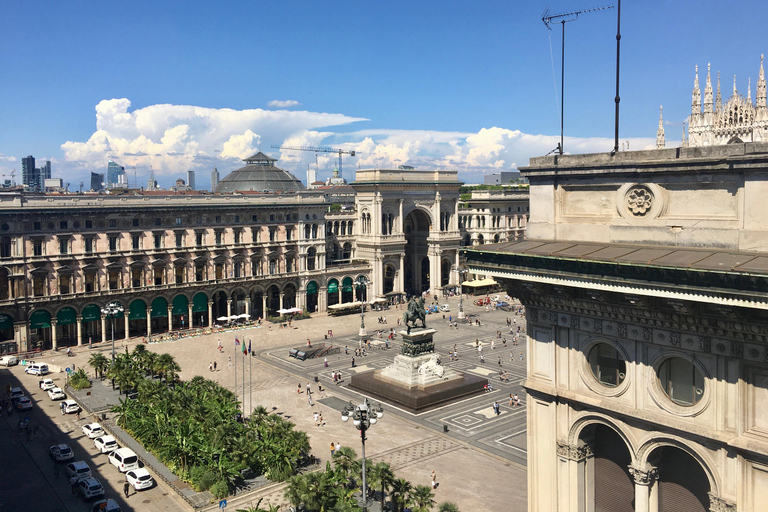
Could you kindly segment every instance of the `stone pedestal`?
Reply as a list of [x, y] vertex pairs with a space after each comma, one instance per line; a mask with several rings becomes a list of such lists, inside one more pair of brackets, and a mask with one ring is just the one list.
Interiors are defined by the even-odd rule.
[[434, 351], [434, 340], [435, 329], [412, 329], [410, 335], [406, 330], [399, 333], [403, 339], [401, 354], [395, 356], [393, 364], [381, 370], [371, 371], [353, 375], [350, 382], [351, 387], [375, 396], [384, 400], [394, 402], [412, 411], [419, 411], [472, 394], [482, 392], [487, 379], [472, 375], [466, 375], [442, 366], [438, 356]]

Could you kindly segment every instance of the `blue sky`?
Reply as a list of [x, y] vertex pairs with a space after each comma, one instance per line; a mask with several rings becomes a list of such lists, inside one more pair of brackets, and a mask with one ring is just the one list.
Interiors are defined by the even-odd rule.
[[[77, 2], [0, 0], [0, 175], [20, 170], [23, 155], [53, 159], [53, 175], [73, 184], [88, 180], [89, 171], [104, 172], [110, 156], [126, 167], [136, 166], [138, 181], [145, 184], [150, 167], [165, 187], [190, 169], [197, 171], [198, 187], [208, 187], [209, 171], [216, 165], [223, 176], [240, 166], [238, 160], [259, 148], [281, 160], [277, 163], [305, 180], [307, 165], [315, 163], [315, 154], [272, 150], [272, 144], [319, 145], [355, 149], [360, 156], [345, 159], [346, 178], [355, 167], [414, 165], [421, 168], [454, 168], [466, 182], [480, 182], [484, 174], [526, 165], [529, 157], [547, 153], [559, 141], [560, 25], [550, 33], [540, 19], [546, 7], [554, 14], [612, 4], [586, 1], [313, 1], [185, 1]], [[762, 53], [768, 49], [765, 2], [743, 1], [737, 9], [715, 1], [624, 1], [622, 6], [621, 85], [621, 140], [638, 150], [655, 142], [659, 105], [664, 105], [668, 145], [678, 145], [682, 122], [689, 113], [695, 65], [699, 65], [702, 88], [708, 61], [721, 75], [724, 101], [730, 96], [735, 73], [738, 90], [746, 96], [747, 78], [752, 77], [752, 99]], [[609, 151], [613, 146], [616, 9], [586, 14], [566, 25], [565, 149], [573, 153]], [[319, 177], [328, 177], [335, 161], [321, 154]]]

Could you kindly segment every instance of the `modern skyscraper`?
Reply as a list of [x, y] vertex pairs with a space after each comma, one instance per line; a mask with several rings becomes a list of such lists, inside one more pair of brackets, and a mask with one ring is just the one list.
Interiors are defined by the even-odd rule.
[[124, 176], [125, 172], [124, 167], [110, 160], [108, 163], [107, 172], [107, 187], [110, 188], [116, 185], [121, 182], [119, 176]]
[[220, 180], [220, 176], [218, 171], [215, 167], [214, 169], [211, 173], [211, 192], [215, 192], [218, 186], [219, 180]]
[[91, 176], [90, 191], [100, 191], [105, 187], [101, 184], [104, 182], [104, 173], [99, 173], [91, 172]]
[[22, 183], [32, 189], [35, 177], [35, 159], [32, 155], [22, 158]]
[[187, 173], [187, 185], [191, 188], [189, 189], [194, 190], [196, 189], [195, 184], [195, 172], [192, 170], [188, 170]]

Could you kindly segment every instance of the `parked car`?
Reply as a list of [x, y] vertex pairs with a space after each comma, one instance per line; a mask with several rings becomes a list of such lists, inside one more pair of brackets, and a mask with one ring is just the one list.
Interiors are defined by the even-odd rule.
[[18, 399], [25, 396], [24, 391], [22, 388], [18, 387], [13, 387], [11, 388], [10, 397], [11, 401], [15, 403]]
[[52, 379], [42, 379], [39, 383], [39, 388], [45, 391], [47, 391], [55, 387], [57, 387], [56, 386]]
[[66, 399], [66, 394], [60, 388], [56, 387], [53, 388], [49, 390], [48, 389], [48, 394], [51, 400], [61, 400]]
[[49, 453], [50, 457], [56, 461], [62, 461], [69, 460], [74, 458], [74, 454], [70, 447], [66, 444], [59, 444], [49, 447]]
[[109, 453], [109, 462], [116, 467], [122, 473], [139, 468], [139, 464], [138, 457], [135, 452], [127, 448], [121, 448]]
[[66, 470], [68, 478], [75, 476], [79, 478], [86, 478], [91, 476], [91, 472], [88, 464], [83, 461], [74, 461], [66, 465]]
[[31, 401], [28, 397], [25, 396], [20, 398], [17, 400], [16, 405], [17, 410], [21, 411], [28, 410], [32, 409], [33, 405]]
[[126, 481], [137, 490], [147, 489], [153, 486], [154, 482], [149, 472], [143, 468], [139, 468], [126, 472]]
[[82, 431], [88, 438], [93, 439], [105, 435], [105, 433], [100, 424], [96, 423], [91, 423], [82, 426]]
[[62, 414], [71, 414], [76, 413], [81, 411], [80, 407], [74, 400], [68, 399], [62, 402], [60, 406]]
[[500, 309], [505, 311], [509, 311], [511, 310], [511, 306], [508, 302], [502, 301], [498, 301], [496, 304], [496, 309]]
[[78, 481], [76, 489], [78, 494], [80, 494], [84, 499], [88, 499], [104, 495], [104, 488], [99, 480], [91, 476], [92, 477], [85, 478]]
[[25, 373], [32, 375], [36, 375], [41, 376], [49, 374], [50, 372], [47, 364], [31, 364], [25, 369]]
[[19, 358], [16, 356], [11, 355], [7, 355], [0, 358], [0, 365], [8, 367], [16, 365], [20, 364], [19, 363]]
[[501, 296], [499, 295], [493, 295], [490, 300], [496, 302], [501, 300]]
[[444, 305], [440, 306], [440, 311], [443, 312], [449, 312], [450, 310], [449, 305], [447, 304], [442, 304]]
[[102, 499], [94, 502], [92, 507], [91, 512], [121, 512], [121, 509], [115, 500], [111, 499]]
[[95, 438], [94, 443], [95, 447], [102, 453], [109, 453], [119, 448], [115, 438], [109, 435], [105, 435]]

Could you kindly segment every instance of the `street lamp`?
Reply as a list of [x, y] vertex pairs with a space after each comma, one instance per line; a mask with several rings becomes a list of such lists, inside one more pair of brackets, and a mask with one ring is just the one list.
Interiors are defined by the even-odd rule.
[[463, 276], [469, 272], [468, 269], [457, 266], [452, 267], [452, 272], [454, 272], [458, 275], [459, 285], [459, 294], [460, 298], [459, 303], [458, 319], [464, 319], [465, 317], [463, 307], [463, 297], [462, 288]]
[[124, 312], [124, 308], [120, 303], [116, 302], [111, 302], [101, 309], [102, 314], [106, 316], [111, 318], [112, 330], [112, 360], [115, 361], [115, 318], [120, 314]]
[[379, 403], [375, 409], [371, 406], [366, 398], [362, 403], [356, 406], [350, 401], [344, 408], [341, 413], [341, 420], [347, 422], [351, 416], [354, 426], [361, 432], [362, 452], [362, 500], [360, 505], [364, 512], [368, 510], [366, 475], [366, 466], [365, 451], [366, 431], [380, 419], [383, 417], [383, 409]]
[[[361, 324], [359, 332], [360, 341], [362, 342], [367, 335], [367, 333], [364, 322], [365, 306], [365, 300], [361, 300]], [[357, 282], [359, 288], [365, 288], [366, 292], [365, 297], [367, 301], [367, 286], [371, 283], [366, 277], [362, 275], [358, 277]], [[360, 298], [362, 299], [362, 294]]]

